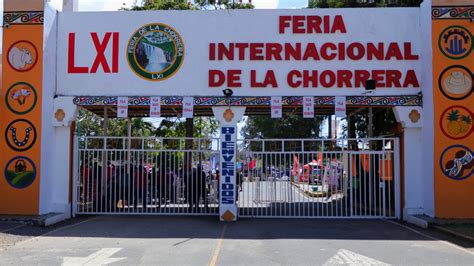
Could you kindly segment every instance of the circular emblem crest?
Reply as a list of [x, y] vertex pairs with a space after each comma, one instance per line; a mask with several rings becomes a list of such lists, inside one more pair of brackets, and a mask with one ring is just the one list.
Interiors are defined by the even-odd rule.
[[473, 48], [472, 34], [464, 27], [455, 25], [447, 28], [441, 33], [438, 42], [439, 48], [444, 55], [451, 59], [461, 59], [467, 57], [471, 52]]
[[36, 64], [38, 60], [38, 51], [34, 44], [29, 41], [24, 40], [20, 40], [11, 45], [12, 46], [8, 49], [7, 56], [7, 61], [10, 67], [15, 70], [19, 72], [26, 72], [32, 69]]
[[29, 187], [34, 181], [36, 177], [36, 168], [32, 160], [26, 157], [22, 156], [18, 156], [10, 160], [7, 164], [4, 172], [6, 180], [8, 184], [15, 188], [19, 189], [23, 189]]
[[470, 110], [465, 107], [461, 106], [451, 106], [444, 110], [440, 117], [440, 127], [444, 135], [452, 139], [462, 139], [467, 137], [471, 134], [474, 129], [472, 124], [473, 114]]
[[33, 86], [27, 83], [23, 82], [19, 82], [14, 84], [10, 87], [5, 95], [5, 100], [7, 108], [12, 112], [16, 114], [21, 115], [25, 114], [33, 110], [37, 102], [37, 95], [36, 91]]
[[28, 150], [35, 144], [37, 136], [36, 128], [34, 126], [30, 121], [23, 119], [19, 119], [10, 123], [7, 127], [5, 132], [5, 136], [6, 142], [10, 148], [16, 151], [24, 151]]
[[462, 145], [453, 145], [446, 148], [442, 153], [440, 157], [440, 167], [444, 175], [451, 179], [458, 180], [462, 180], [467, 178], [471, 176], [474, 172], [474, 157], [472, 152], [469, 148]]
[[184, 44], [178, 32], [174, 29], [167, 25], [159, 23], [144, 25], [134, 33], [127, 46], [127, 59], [130, 67], [135, 74], [144, 79], [151, 81], [159, 81], [167, 79], [176, 73], [179, 69], [183, 62], [184, 56]]
[[459, 65], [454, 65], [447, 68], [443, 71], [439, 77], [438, 81], [438, 85], [441, 92], [444, 96], [452, 100], [461, 100], [469, 97], [474, 89], [473, 80], [473, 75], [471, 71], [467, 68], [463, 66]]

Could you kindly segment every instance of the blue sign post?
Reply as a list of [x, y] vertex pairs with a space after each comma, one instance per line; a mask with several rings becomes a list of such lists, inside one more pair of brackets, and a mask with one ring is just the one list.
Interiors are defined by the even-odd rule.
[[214, 116], [221, 122], [220, 137], [220, 166], [221, 174], [219, 187], [220, 189], [220, 200], [219, 213], [221, 221], [236, 221], [237, 217], [237, 210], [236, 193], [238, 193], [236, 181], [236, 177], [237, 137], [237, 124], [243, 116], [246, 107], [213, 107]]

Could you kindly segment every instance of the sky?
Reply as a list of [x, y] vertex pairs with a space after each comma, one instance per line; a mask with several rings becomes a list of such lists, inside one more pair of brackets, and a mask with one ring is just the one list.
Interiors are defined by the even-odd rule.
[[[129, 7], [133, 5], [136, 0], [79, 0], [79, 11], [113, 11], [117, 10], [122, 7]], [[307, 0], [252, 0], [253, 4], [258, 8], [263, 9], [272, 9], [279, 8], [283, 9], [302, 8], [306, 7], [308, 2]], [[50, 0], [51, 4], [59, 10], [63, 9], [62, 8], [62, 0]], [[0, 0], [0, 13], [4, 12], [3, 11], [3, 0]], [[2, 33], [3, 29], [0, 27], [0, 40], [2, 37]], [[2, 42], [0, 42], [0, 54], [2, 50]], [[1, 16], [2, 22], [1, 24], [3, 25], [3, 16]]]

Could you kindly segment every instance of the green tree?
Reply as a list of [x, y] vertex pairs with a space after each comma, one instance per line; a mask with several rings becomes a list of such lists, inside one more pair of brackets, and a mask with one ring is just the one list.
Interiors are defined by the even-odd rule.
[[194, 1], [194, 4], [185, 0], [145, 0], [138, 4], [138, 3], [128, 10], [194, 10], [211, 8], [216, 9], [253, 9], [254, 7], [251, 3], [241, 3], [236, 0], [198, 0]]
[[147, 1], [142, 1], [142, 3], [138, 5], [138, 4], [129, 9], [123, 9], [126, 10], [142, 11], [149, 10], [197, 10], [198, 8], [199, 7], [185, 0], [145, 0]]
[[[83, 108], [80, 108], [77, 120], [78, 122], [78, 133], [82, 136], [100, 136], [104, 135], [103, 128], [104, 119], [87, 110]], [[142, 118], [132, 118], [131, 121], [132, 136], [141, 136], [145, 137], [154, 136], [155, 130], [156, 130], [152, 123], [146, 121]], [[128, 136], [128, 123], [127, 119], [116, 119], [112, 118], [107, 120], [107, 124], [108, 122], [106, 136]]]
[[[186, 137], [186, 122], [181, 119], [177, 118], [166, 118], [161, 121], [159, 126], [155, 130], [154, 136], [165, 137]], [[216, 135], [219, 127], [219, 122], [215, 118], [211, 117], [200, 117], [194, 119], [193, 127], [193, 131], [192, 137], [211, 137]]]
[[284, 115], [282, 119], [273, 119], [267, 116], [251, 116], [247, 118], [246, 123], [242, 130], [242, 134], [245, 138], [250, 139], [287, 138], [315, 138], [319, 136], [321, 123], [325, 118], [322, 116], [317, 116], [313, 119], [304, 119], [301, 114], [290, 114], [288, 115]]
[[196, 4], [202, 8], [206, 8], [210, 6], [214, 8], [215, 9], [252, 9], [255, 7], [250, 3], [241, 3], [236, 0], [196, 0]]
[[81, 136], [98, 136], [103, 134], [101, 125], [102, 121], [100, 117], [95, 115], [91, 112], [83, 108], [79, 108], [79, 111], [77, 119], [77, 126], [78, 134]]

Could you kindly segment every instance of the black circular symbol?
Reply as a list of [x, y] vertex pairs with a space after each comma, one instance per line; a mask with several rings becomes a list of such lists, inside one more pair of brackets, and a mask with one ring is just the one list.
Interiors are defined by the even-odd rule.
[[17, 189], [23, 189], [29, 187], [35, 180], [37, 173], [36, 167], [34, 163], [31, 159], [24, 156], [17, 156], [9, 161], [6, 166], [4, 173], [6, 180], [8, 184]]
[[[5, 135], [6, 142], [8, 146], [12, 149], [16, 151], [24, 151], [28, 150], [35, 144], [37, 137], [37, 133], [36, 129], [33, 124], [29, 121], [25, 119], [17, 119], [9, 124], [6, 128]], [[18, 133], [20, 130], [24, 132], [24, 136], [19, 140]]]

